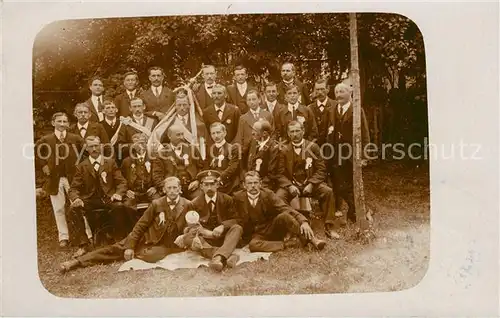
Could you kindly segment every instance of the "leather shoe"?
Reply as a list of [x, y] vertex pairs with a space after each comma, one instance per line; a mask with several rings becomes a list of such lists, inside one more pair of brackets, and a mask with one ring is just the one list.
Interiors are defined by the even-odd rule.
[[226, 263], [227, 267], [232, 268], [236, 267], [237, 263], [238, 262], [240, 258], [239, 255], [235, 254], [231, 254], [227, 260]]
[[74, 259], [62, 263], [60, 264], [60, 268], [59, 268], [61, 273], [65, 273], [77, 267], [80, 263], [78, 260]]
[[213, 270], [219, 272], [221, 272], [224, 266], [223, 265], [221, 256], [217, 255], [209, 262], [209, 267]]
[[322, 240], [316, 238], [316, 237], [312, 237], [314, 238], [310, 240], [310, 243], [318, 250], [323, 250], [326, 245], [326, 242]]
[[334, 230], [330, 228], [326, 228], [325, 230], [325, 234], [328, 238], [333, 239], [340, 239], [340, 235]]
[[59, 247], [61, 248], [65, 248], [68, 247], [69, 243], [69, 241], [64, 239], [63, 241], [62, 239], [59, 243]]

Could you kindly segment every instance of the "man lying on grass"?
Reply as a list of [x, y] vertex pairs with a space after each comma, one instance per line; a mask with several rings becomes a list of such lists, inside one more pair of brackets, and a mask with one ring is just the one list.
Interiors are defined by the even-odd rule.
[[129, 260], [135, 257], [147, 262], [154, 263], [162, 259], [167, 255], [184, 251], [174, 244], [175, 239], [181, 234], [186, 226], [185, 214], [192, 209], [192, 205], [190, 201], [180, 196], [181, 188], [181, 181], [176, 177], [167, 177], [165, 181], [163, 190], [166, 195], [158, 199], [154, 200], [136, 224], [130, 234], [124, 239], [112, 245], [103, 247], [71, 260], [62, 263], [60, 267], [61, 272], [66, 272], [74, 268], [90, 266], [97, 264], [109, 263], [120, 260]]

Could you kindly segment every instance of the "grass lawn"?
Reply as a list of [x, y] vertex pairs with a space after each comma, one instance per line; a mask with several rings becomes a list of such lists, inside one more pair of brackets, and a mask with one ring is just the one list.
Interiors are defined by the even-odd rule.
[[[58, 274], [58, 265], [69, 258], [74, 249], [64, 251], [58, 250], [57, 233], [49, 199], [39, 200], [37, 213], [39, 276], [46, 289], [58, 297], [99, 298], [186, 296], [209, 296], [297, 294], [392, 291], [410, 288], [418, 284], [427, 271], [430, 243], [429, 204], [429, 181], [428, 166], [412, 166], [395, 163], [385, 163], [365, 169], [364, 174], [366, 199], [375, 210], [375, 230], [376, 238], [370, 245], [363, 245], [350, 238], [354, 231], [351, 225], [340, 230], [341, 240], [330, 241], [325, 250], [319, 252], [296, 249], [273, 253], [269, 260], [243, 264], [233, 269], [214, 274], [208, 268], [169, 270], [159, 269], [141, 271], [117, 272], [121, 263], [81, 268], [65, 274]], [[323, 238], [321, 221], [313, 220], [313, 229]]]

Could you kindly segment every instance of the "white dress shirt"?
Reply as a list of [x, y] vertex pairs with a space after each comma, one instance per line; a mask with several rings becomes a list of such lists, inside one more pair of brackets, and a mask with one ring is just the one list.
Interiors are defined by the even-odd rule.
[[161, 95], [162, 89], [162, 85], [161, 85], [157, 87], [153, 86], [151, 86], [151, 89], [154, 95], [158, 97], [159, 96]]
[[242, 84], [236, 83], [237, 87], [238, 90], [241, 96], [244, 96], [246, 92], [247, 88], [247, 82], [245, 82]]
[[54, 131], [56, 132], [54, 132], [57, 138], [62, 142], [61, 138], [62, 139], [64, 139], [66, 136], [66, 131], [60, 132], [62, 131], [56, 130]]
[[351, 104], [350, 102], [346, 103], [345, 105], [341, 105], [339, 104], [338, 108], [339, 112], [342, 111], [341, 114], [344, 115], [347, 111], [349, 108]]

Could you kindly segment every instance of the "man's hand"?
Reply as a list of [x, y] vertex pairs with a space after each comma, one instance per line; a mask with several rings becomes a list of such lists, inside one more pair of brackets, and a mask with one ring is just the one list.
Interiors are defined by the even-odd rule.
[[175, 239], [174, 244], [181, 248], [185, 249], [186, 247], [186, 245], [184, 243], [184, 235], [180, 235]]
[[304, 195], [311, 194], [313, 190], [313, 186], [311, 183], [309, 184], [304, 188], [303, 193]]
[[127, 190], [126, 194], [127, 198], [131, 199], [135, 199], [135, 192], [131, 190]]
[[111, 200], [112, 201], [122, 201], [122, 196], [118, 194], [117, 195], [116, 193], [112, 195]]
[[313, 238], [314, 234], [308, 222], [303, 222], [300, 227], [300, 231], [303, 236], [307, 239], [310, 240]]
[[148, 196], [152, 196], [156, 194], [157, 192], [156, 188], [154, 187], [150, 187], [147, 191]]
[[46, 196], [46, 192], [42, 189], [44, 188], [36, 188], [36, 197], [44, 197]]
[[193, 181], [189, 184], [188, 189], [189, 191], [193, 191], [197, 189], [199, 185], [199, 181], [198, 180], [194, 180], [196, 181]]
[[48, 176], [50, 175], [50, 170], [48, 166], [49, 165], [44, 165], [46, 166], [43, 166], [42, 170], [45, 175]]
[[129, 260], [131, 260], [134, 256], [134, 250], [132, 249], [126, 249], [124, 253], [124, 259], [128, 261]]
[[72, 209], [73, 208], [82, 207], [84, 206], [84, 202], [79, 198], [75, 199], [71, 204]]
[[300, 191], [295, 185], [291, 185], [288, 189], [290, 194], [294, 197], [298, 196], [299, 194], [300, 196]]
[[212, 232], [213, 236], [216, 238], [220, 237], [222, 234], [224, 230], [224, 226], [223, 225], [219, 225], [219, 226], [215, 228]]
[[165, 114], [161, 112], [157, 111], [155, 113], [156, 118], [157, 116], [160, 121], [165, 117]]

